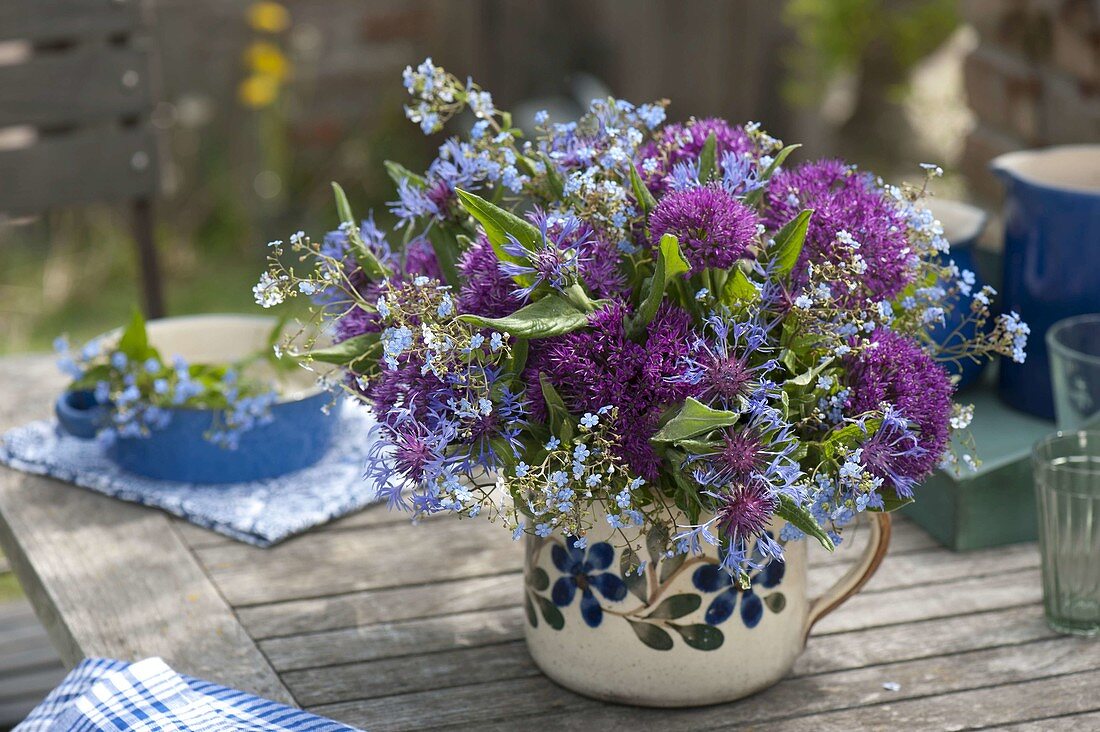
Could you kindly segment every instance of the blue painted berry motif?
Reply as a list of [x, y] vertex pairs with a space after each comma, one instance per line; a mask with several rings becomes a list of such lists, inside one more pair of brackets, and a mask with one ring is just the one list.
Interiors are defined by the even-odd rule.
[[703, 593], [720, 593], [710, 602], [703, 620], [710, 625], [718, 625], [726, 621], [737, 609], [739, 599], [741, 620], [747, 628], [754, 628], [763, 618], [765, 601], [774, 612], [781, 611], [786, 602], [780, 593], [773, 593], [764, 599], [756, 592], [756, 588], [772, 589], [779, 585], [785, 573], [785, 563], [773, 561], [751, 574], [750, 588], [742, 590], [733, 580], [730, 574], [714, 564], [706, 564], [695, 570], [692, 577], [693, 585]]
[[571, 604], [579, 589], [581, 595], [580, 606], [581, 615], [587, 625], [594, 628], [602, 624], [603, 610], [595, 592], [610, 601], [619, 602], [627, 596], [627, 586], [618, 575], [606, 571], [611, 565], [615, 554], [611, 544], [604, 542], [597, 543], [586, 549], [574, 547], [573, 539], [566, 542], [570, 549], [555, 543], [551, 549], [551, 557], [555, 566], [562, 574], [553, 585], [551, 598], [557, 607], [565, 607]]

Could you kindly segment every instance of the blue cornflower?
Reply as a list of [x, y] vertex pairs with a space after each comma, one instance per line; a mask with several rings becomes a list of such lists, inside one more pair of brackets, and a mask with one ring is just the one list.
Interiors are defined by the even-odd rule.
[[751, 321], [735, 321], [725, 311], [705, 317], [702, 331], [694, 337], [691, 354], [682, 358], [683, 372], [669, 379], [674, 382], [692, 384], [699, 388], [697, 399], [732, 411], [745, 411], [751, 401], [762, 401], [780, 397], [779, 387], [764, 379], [768, 373], [778, 368], [778, 363], [773, 359], [765, 359], [768, 351], [766, 329]]
[[503, 246], [505, 252], [521, 261], [517, 262], [501, 261], [499, 265], [501, 272], [513, 278], [530, 278], [531, 284], [514, 289], [515, 296], [521, 299], [527, 299], [535, 289], [544, 283], [560, 291], [580, 281], [579, 266], [585, 259], [581, 252], [591, 242], [592, 231], [573, 215], [559, 217], [541, 216], [537, 217], [541, 241], [531, 250], [510, 234]]

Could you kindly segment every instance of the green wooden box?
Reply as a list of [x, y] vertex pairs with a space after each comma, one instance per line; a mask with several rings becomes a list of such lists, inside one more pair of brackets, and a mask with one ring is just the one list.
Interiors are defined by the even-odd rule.
[[1034, 442], [1056, 430], [1054, 424], [1011, 409], [1000, 402], [996, 395], [992, 379], [986, 379], [974, 387], [958, 394], [956, 401], [975, 404], [975, 417], [970, 430], [977, 449], [960, 452], [974, 452], [981, 462], [977, 472], [962, 468], [959, 475], [940, 470], [915, 491], [916, 502], [902, 509], [902, 513], [911, 518], [945, 546], [959, 551], [1037, 539], [1037, 531], [1030, 452]]

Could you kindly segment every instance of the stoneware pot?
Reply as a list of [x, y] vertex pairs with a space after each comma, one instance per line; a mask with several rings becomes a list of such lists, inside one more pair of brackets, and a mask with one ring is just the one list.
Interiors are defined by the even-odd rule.
[[[980, 208], [960, 201], [936, 198], [929, 201], [929, 207], [936, 218], [943, 226], [944, 235], [951, 247], [950, 254], [941, 258], [944, 265], [952, 259], [960, 270], [968, 270], [975, 273], [974, 292], [979, 291], [986, 283], [978, 269], [974, 248], [988, 221], [988, 214]], [[962, 340], [971, 340], [977, 336], [976, 322], [967, 320], [970, 313], [969, 298], [959, 295], [954, 300], [952, 309], [945, 315], [945, 322], [930, 332], [930, 336], [938, 343], [956, 345]], [[977, 381], [988, 362], [984, 360], [976, 362], [968, 358], [960, 362], [950, 362], [944, 365], [953, 376], [959, 376], [958, 388], [963, 388]]]
[[[875, 571], [887, 550], [890, 532], [889, 514], [871, 515], [869, 544], [848, 573], [820, 598], [807, 597], [806, 539], [785, 544], [785, 561], [752, 573], [752, 588], [741, 592], [718, 566], [718, 556], [713, 546], [702, 556], [659, 558], [659, 542], [647, 541], [650, 537], [626, 533], [639, 558], [648, 562], [641, 576], [624, 572], [623, 539], [603, 523], [589, 533], [586, 549], [573, 548], [562, 536], [527, 537], [525, 569], [526, 640], [535, 663], [554, 681], [583, 695], [614, 702], [657, 707], [680, 707], [726, 702], [743, 697], [776, 683], [791, 669], [815, 623], [859, 590]], [[769, 528], [775, 536], [782, 523]]]
[[1016, 311], [1031, 328], [1027, 358], [1021, 365], [1004, 358], [999, 365], [1000, 395], [1010, 406], [1050, 420], [1055, 417], [1045, 333], [1056, 322], [1067, 317], [1100, 311], [1100, 144], [1055, 147], [1004, 154], [991, 162], [992, 169], [1002, 179], [1006, 191], [1004, 209], [1004, 277], [1001, 302], [1003, 311]]
[[[133, 473], [157, 479], [204, 484], [245, 482], [278, 476], [308, 467], [318, 461], [330, 446], [341, 401], [337, 399], [328, 415], [322, 409], [334, 401], [331, 394], [319, 388], [313, 375], [303, 370], [291, 374], [287, 391], [271, 409], [272, 421], [241, 433], [237, 449], [226, 449], [211, 442], [203, 436], [214, 426], [218, 415], [213, 409], [173, 408], [168, 425], [145, 438], [118, 438], [107, 449], [107, 455], [121, 467]], [[275, 320], [269, 317], [241, 315], [198, 315], [150, 321], [147, 326], [150, 342], [167, 360], [178, 354], [190, 363], [224, 363], [237, 361], [266, 348]], [[54, 406], [60, 428], [78, 437], [93, 438], [105, 411], [90, 392], [72, 392], [62, 395]]]

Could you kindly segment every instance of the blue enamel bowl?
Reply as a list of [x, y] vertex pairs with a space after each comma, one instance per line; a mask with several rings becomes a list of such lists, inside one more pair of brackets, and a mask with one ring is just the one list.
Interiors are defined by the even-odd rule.
[[[323, 408], [333, 402], [332, 394], [317, 387], [311, 374], [302, 370], [287, 387], [287, 395], [271, 407], [272, 421], [242, 433], [236, 449], [221, 448], [203, 436], [213, 427], [218, 416], [214, 409], [173, 408], [168, 425], [144, 438], [119, 438], [106, 448], [108, 456], [124, 470], [150, 478], [202, 484], [245, 482], [271, 478], [306, 468], [320, 460], [331, 446], [340, 404], [337, 399], [328, 415]], [[218, 363], [235, 361], [266, 347], [275, 320], [250, 316], [202, 315], [150, 321], [148, 328], [150, 342], [167, 359], [177, 354], [190, 362]], [[55, 408], [60, 428], [79, 438], [93, 438], [106, 413], [90, 392], [68, 392], [59, 398]]]

